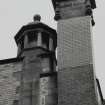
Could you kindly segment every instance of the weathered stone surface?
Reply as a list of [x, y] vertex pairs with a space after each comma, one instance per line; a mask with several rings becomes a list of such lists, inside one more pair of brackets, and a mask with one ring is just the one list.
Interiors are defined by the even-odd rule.
[[58, 65], [59, 69], [67, 67], [73, 67], [82, 65], [91, 64], [93, 62], [92, 59], [92, 52], [91, 35], [91, 25], [90, 20], [91, 22], [91, 18], [90, 16], [87, 16], [83, 17], [75, 18], [63, 20], [58, 21], [58, 27], [57, 31], [58, 35], [58, 54], [57, 52], [58, 58]]
[[94, 77], [93, 66], [91, 65], [85, 65], [83, 66], [73, 67], [63, 68], [59, 70], [58, 75], [58, 105], [98, 105], [97, 102], [97, 96], [95, 88]]
[[[32, 49], [34, 50], [24, 51], [24, 52], [22, 56], [26, 56], [25, 57], [23, 61], [23, 67], [21, 83], [21, 105], [31, 105], [31, 104], [33, 105], [34, 103], [37, 105], [38, 105], [39, 101], [39, 89], [40, 89], [39, 87], [40, 73], [42, 73], [44, 68], [46, 69], [47, 68], [48, 70], [49, 66], [49, 62], [48, 59], [45, 63], [42, 58], [38, 57], [39, 54], [45, 53], [46, 52], [41, 49]], [[43, 65], [44, 62], [44, 67]], [[27, 103], [26, 101], [27, 99]]]
[[86, 16], [87, 6], [89, 7], [89, 5], [91, 9], [91, 5], [90, 0], [62, 0], [58, 2], [55, 0], [51, 0], [55, 2], [54, 4], [56, 17], [58, 14], [60, 17], [60, 19], [66, 19], [73, 18], [77, 17]]
[[96, 89], [96, 83], [93, 65], [93, 61], [91, 35], [91, 17], [89, 16], [83, 16], [85, 17], [80, 17], [69, 19], [59, 20], [58, 23], [58, 46], [58, 51], [57, 55], [58, 61], [58, 99], [58, 105], [98, 105], [98, 97]]
[[[22, 70], [22, 63], [20, 62], [15, 62], [11, 63], [5, 64], [0, 64], [0, 105], [13, 105], [14, 100], [19, 100], [19, 94], [21, 93], [16, 93], [16, 89], [19, 85], [20, 87], [20, 81], [18, 81], [20, 76], [19, 77], [16, 75], [14, 75], [14, 73], [19, 72]], [[20, 73], [19, 75], [21, 75]]]
[[56, 74], [55, 76], [51, 76], [45, 77], [40, 78], [40, 96], [39, 105], [56, 105], [58, 101], [57, 98], [58, 100], [57, 95], [57, 79]]

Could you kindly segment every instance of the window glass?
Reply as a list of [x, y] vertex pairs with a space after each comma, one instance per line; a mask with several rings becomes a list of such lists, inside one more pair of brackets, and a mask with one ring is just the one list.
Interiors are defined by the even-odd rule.
[[28, 32], [28, 42], [31, 43], [29, 42], [37, 41], [37, 32], [33, 31], [29, 31], [31, 32]]
[[49, 48], [49, 35], [47, 33], [43, 32], [42, 35], [42, 41], [43, 45], [47, 46], [45, 47], [48, 48]]

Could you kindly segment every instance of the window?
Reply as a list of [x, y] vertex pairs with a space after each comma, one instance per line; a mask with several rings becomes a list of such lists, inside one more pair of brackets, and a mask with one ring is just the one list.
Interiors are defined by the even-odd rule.
[[20, 46], [22, 50], [24, 47], [24, 43], [22, 39], [20, 42]]
[[24, 47], [24, 37], [23, 37], [20, 39], [20, 43], [19, 41], [20, 47], [19, 45], [20, 49], [23, 49]]
[[19, 100], [14, 100], [13, 103], [13, 105], [19, 105]]
[[37, 41], [37, 32], [33, 31], [29, 31], [31, 32], [28, 32], [28, 42], [31, 43], [29, 42]]
[[49, 48], [49, 35], [47, 33], [43, 32], [42, 35], [42, 44], [46, 46], [46, 48]]

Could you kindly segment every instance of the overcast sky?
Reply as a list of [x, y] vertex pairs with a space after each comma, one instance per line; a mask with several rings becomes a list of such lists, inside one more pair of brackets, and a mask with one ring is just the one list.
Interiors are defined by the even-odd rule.
[[[22, 25], [27, 24], [27, 23], [32, 21], [33, 17], [33, 15], [38, 14], [36, 13], [41, 14], [42, 18], [42, 21], [49, 25], [50, 26], [56, 29], [56, 23], [53, 19], [54, 15], [53, 6], [52, 8], [51, 0], [0, 0], [0, 50], [0, 59], [5, 59], [13, 57], [16, 57], [17, 49], [17, 47], [15, 43], [14, 38], [15, 35], [21, 27]], [[105, 99], [105, 34], [104, 36], [105, 30], [105, 0], [96, 0], [97, 4], [97, 8], [98, 9], [94, 10], [94, 17], [96, 24], [94, 28], [93, 29], [93, 39], [94, 55], [95, 69], [97, 76], [100, 80], [101, 86], [103, 93]]]

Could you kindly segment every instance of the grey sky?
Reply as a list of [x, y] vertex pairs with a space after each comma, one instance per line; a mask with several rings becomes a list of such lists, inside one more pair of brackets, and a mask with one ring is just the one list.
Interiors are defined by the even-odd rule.
[[[37, 14], [41, 14], [42, 18], [42, 22], [44, 22], [50, 26], [56, 29], [56, 23], [53, 19], [54, 15], [53, 6], [52, 8], [51, 0], [0, 0], [0, 50], [0, 59], [5, 59], [13, 57], [16, 57], [17, 48], [14, 40], [14, 36], [18, 31], [21, 27], [22, 25], [26, 24], [31, 21], [32, 21], [33, 15], [39, 13]], [[105, 56], [105, 37], [104, 33], [105, 27], [104, 25], [105, 21], [105, 0], [96, 0], [97, 4], [97, 8], [98, 9], [94, 10], [94, 18], [96, 22], [96, 26], [93, 29], [93, 42], [94, 54], [95, 70], [97, 75], [100, 80], [101, 86], [104, 96], [105, 97], [105, 60], [104, 62]]]

